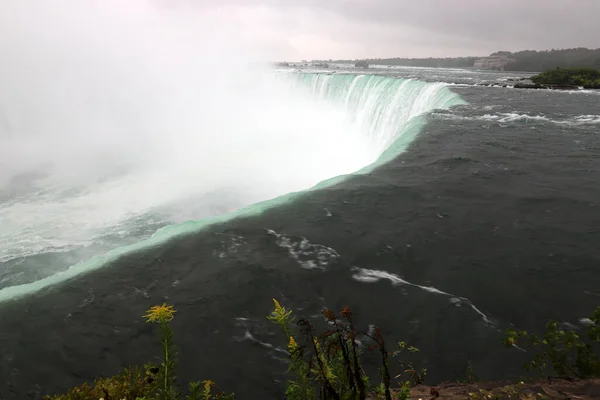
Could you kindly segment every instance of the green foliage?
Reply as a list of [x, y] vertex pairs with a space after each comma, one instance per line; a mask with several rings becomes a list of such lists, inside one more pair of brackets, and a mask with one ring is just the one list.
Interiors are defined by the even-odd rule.
[[342, 325], [332, 311], [326, 310], [322, 313], [334, 329], [317, 336], [312, 325], [306, 320], [297, 321], [304, 339], [304, 344], [299, 345], [294, 335], [291, 323], [296, 320], [291, 313], [274, 300], [275, 307], [268, 319], [278, 325], [289, 341], [288, 348], [290, 355], [289, 370], [295, 379], [288, 381], [285, 398], [303, 400], [309, 400], [318, 398], [333, 399], [349, 399], [366, 398], [365, 382], [362, 370], [358, 361], [359, 351], [353, 339], [351, 324], [351, 312], [342, 310], [347, 325]]
[[[370, 393], [380, 400], [406, 400], [410, 398], [411, 388], [424, 383], [428, 370], [416, 367], [414, 358], [420, 351], [404, 342], [398, 342], [395, 351], [389, 353], [379, 327], [367, 332], [358, 332], [354, 325], [353, 314], [346, 306], [338, 314], [328, 309], [321, 311], [329, 327], [319, 335], [308, 320], [302, 319], [297, 321], [293, 313], [274, 299], [274, 309], [267, 318], [281, 329], [286, 339], [289, 356], [288, 371], [292, 378], [286, 384], [285, 399], [292, 400], [365, 400]], [[209, 380], [191, 382], [188, 386], [187, 395], [182, 394], [175, 373], [177, 365], [177, 350], [174, 344], [174, 333], [170, 325], [176, 311], [173, 307], [164, 304], [150, 308], [145, 316], [146, 320], [158, 325], [158, 336], [162, 354], [159, 365], [148, 364], [142, 368], [128, 368], [113, 377], [97, 379], [92, 385], [85, 383], [62, 395], [48, 396], [47, 400], [115, 400], [119, 399], [146, 400], [235, 400], [235, 395], [212, 391], [216, 383]], [[508, 329], [504, 341], [505, 346], [526, 345], [537, 351], [525, 368], [539, 370], [543, 373], [552, 368], [557, 374], [582, 378], [600, 377], [600, 307], [597, 307], [590, 319], [590, 324], [580, 332], [564, 329], [554, 320], [547, 324], [545, 333], [541, 338], [523, 331]], [[368, 338], [373, 344], [368, 348], [380, 357], [380, 383], [373, 387], [363, 368], [361, 359], [363, 352], [358, 343], [358, 335]], [[521, 384], [470, 393], [470, 399], [513, 398], [542, 398], [540, 394], [524, 389]], [[475, 380], [470, 361], [466, 368], [467, 382]], [[400, 369], [399, 374], [394, 377], [397, 384], [393, 390], [390, 369]], [[390, 367], [390, 356], [395, 362]]]
[[[571, 49], [556, 49], [541, 51], [526, 50], [517, 52], [500, 51], [490, 55], [493, 56], [500, 56], [514, 59], [515, 61], [505, 66], [506, 71], [523, 71], [535, 72], [548, 70], [557, 68], [600, 68], [600, 49], [573, 48]], [[372, 65], [394, 65], [423, 67], [446, 68], [472, 68], [475, 62], [479, 57], [458, 57], [454, 58], [380, 58], [360, 60], [327, 60], [331, 62], [354, 63], [362, 61]]]
[[506, 70], [513, 71], [529, 71], [533, 72], [542, 71], [558, 68], [600, 68], [600, 49], [574, 48], [570, 49], [555, 49], [543, 51], [535, 51], [527, 50], [508, 54], [517, 61], [506, 66]]
[[168, 323], [160, 323], [160, 342], [163, 353], [163, 357], [160, 370], [161, 378], [159, 382], [161, 386], [158, 390], [158, 400], [175, 400], [180, 396], [177, 389], [176, 378], [174, 372], [176, 367], [177, 359], [177, 351], [173, 342], [173, 332]]
[[536, 354], [532, 358], [524, 367], [528, 370], [537, 370], [543, 374], [551, 367], [558, 375], [582, 378], [600, 377], [600, 307], [597, 307], [590, 319], [591, 323], [581, 334], [569, 329], [564, 329], [555, 321], [547, 322], [546, 331], [541, 338], [535, 335], [531, 335], [524, 331], [518, 331], [512, 328], [507, 330], [504, 341], [505, 346], [509, 347], [523, 344], [535, 350]]
[[174, 333], [170, 325], [176, 311], [173, 306], [163, 305], [151, 307], [144, 316], [147, 322], [154, 323], [159, 326], [159, 338], [162, 354], [160, 366], [150, 364], [146, 365], [143, 371], [138, 368], [126, 369], [119, 374], [109, 378], [97, 379], [91, 387], [87, 382], [62, 395], [48, 396], [47, 400], [119, 400], [123, 399], [144, 400], [235, 400], [234, 395], [220, 392], [213, 394], [214, 382], [208, 380], [201, 382], [191, 382], [188, 387], [189, 394], [185, 397], [180, 393], [175, 373], [177, 362], [177, 351], [173, 341]]
[[399, 363], [402, 373], [395, 378], [399, 378], [408, 375], [409, 379], [405, 382], [414, 386], [424, 384], [425, 378], [427, 374], [427, 369], [425, 368], [417, 369], [414, 365], [414, 355], [420, 351], [416, 347], [407, 345], [405, 342], [398, 342], [398, 349], [393, 354], [394, 358], [399, 358], [404, 355], [408, 355], [407, 359], [400, 359]]
[[[300, 320], [296, 323], [300, 328], [300, 332], [295, 332], [291, 325], [296, 319], [290, 311], [281, 306], [278, 301], [274, 299], [274, 309], [267, 318], [279, 326], [282, 332], [288, 340], [289, 370], [293, 378], [287, 382], [286, 399], [301, 400], [325, 399], [346, 400], [366, 399], [367, 394], [371, 391], [380, 399], [392, 400], [391, 378], [389, 368], [388, 352], [379, 328], [375, 328], [374, 333], [361, 333], [374, 342], [369, 350], [378, 352], [381, 359], [380, 377], [382, 382], [373, 389], [370, 385], [370, 380], [364, 371], [361, 360], [362, 352], [357, 342], [358, 333], [354, 325], [352, 312], [345, 306], [338, 315], [328, 308], [321, 312], [330, 327], [321, 334], [317, 334], [312, 324], [306, 320]], [[398, 362], [402, 372], [396, 378], [408, 375], [408, 379], [402, 382], [399, 389], [394, 393], [399, 400], [408, 398], [412, 386], [423, 382], [426, 373], [425, 369], [418, 370], [414, 367], [412, 357], [419, 350], [401, 341], [392, 356], [400, 358], [408, 354], [408, 359]]]
[[479, 379], [475, 373], [474, 373], [472, 361], [468, 360], [465, 366], [464, 371], [464, 379], [459, 380], [459, 382], [467, 383], [472, 384], [479, 380]]
[[150, 395], [156, 390], [157, 385], [156, 374], [159, 369], [152, 365], [147, 365], [144, 369], [138, 368], [131, 368], [125, 369], [115, 376], [97, 379], [92, 385], [85, 383], [72, 389], [67, 393], [60, 395], [48, 396], [47, 400], [96, 400], [101, 398], [108, 399], [132, 399], [145, 398]]
[[409, 382], [405, 382], [397, 392], [396, 391], [395, 398], [397, 400], [407, 400], [410, 398], [411, 390], [411, 386]]
[[534, 83], [538, 84], [561, 85], [567, 85], [582, 86], [589, 89], [600, 89], [600, 70], [592, 68], [574, 68], [562, 69], [558, 68], [556, 69], [550, 70], [537, 75], [531, 78]]
[[293, 313], [291, 310], [287, 310], [283, 307], [280, 304], [277, 300], [273, 299], [274, 305], [274, 309], [268, 317], [267, 315], [267, 319], [276, 324], [280, 326], [286, 338], [292, 338], [292, 329], [291, 325], [295, 322], [295, 317], [293, 317]]
[[290, 355], [290, 360], [288, 369], [297, 379], [288, 382], [286, 389], [286, 399], [295, 400], [311, 400], [317, 397], [310, 381], [311, 366], [304, 361], [303, 349], [297, 343], [293, 335], [292, 323], [296, 320], [291, 311], [286, 310], [277, 300], [273, 299], [274, 305], [274, 309], [267, 319], [279, 326], [285, 337], [289, 340], [288, 347], [288, 351]]

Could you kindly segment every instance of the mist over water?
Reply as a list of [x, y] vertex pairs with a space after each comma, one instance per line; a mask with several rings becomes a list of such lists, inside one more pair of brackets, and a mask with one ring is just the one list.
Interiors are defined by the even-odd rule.
[[[205, 376], [243, 397], [274, 398], [285, 379], [275, 327], [263, 317], [273, 295], [318, 325], [323, 307], [351, 306], [363, 329], [377, 324], [391, 340], [401, 338], [422, 349], [419, 362], [428, 369], [431, 383], [458, 380], [470, 363], [483, 380], [508, 378], [520, 375], [523, 352], [504, 349], [500, 337], [508, 326], [537, 333], [550, 318], [578, 328], [597, 304], [600, 260], [598, 207], [600, 164], [598, 94], [591, 92], [536, 91], [477, 85], [506, 79], [505, 73], [413, 68], [377, 68], [269, 69], [259, 62], [267, 57], [246, 45], [235, 26], [215, 26], [215, 13], [132, 0], [4, 0], [0, 2], [0, 258], [0, 370], [2, 399], [39, 398], [147, 361], [157, 348], [154, 337], [140, 317], [149, 306], [167, 301], [178, 309], [178, 342], [181, 347], [181, 383]], [[231, 374], [231, 365], [247, 366], [243, 379]], [[161, 4], [202, 1], [159, 0]]]
[[[269, 77], [268, 71], [251, 63], [221, 31], [205, 25], [202, 15], [186, 16], [185, 10], [166, 10], [146, 5], [142, 2], [106, 4], [63, 2], [56, 8], [13, 3], [2, 19], [2, 51], [7, 61], [0, 68], [0, 106], [4, 120], [0, 150], [0, 182], [5, 191], [18, 174], [40, 178], [28, 192], [29, 202], [19, 198], [2, 209], [2, 234], [12, 234], [27, 229], [32, 245], [51, 246], [57, 243], [40, 243], [50, 237], [86, 241], [80, 231], [95, 231], [180, 200], [213, 192], [212, 202], [219, 203], [219, 193], [233, 190], [232, 207], [310, 186], [327, 177], [355, 170], [376, 157], [342, 119], [342, 115], [294, 94]], [[176, 220], [200, 216], [193, 213], [178, 213]]]
[[45, 278], [97, 254], [147, 238], [163, 226], [225, 213], [291, 192], [307, 189], [326, 179], [354, 172], [372, 163], [396, 140], [409, 120], [432, 109], [460, 103], [460, 98], [439, 84], [372, 76], [303, 74], [276, 72], [260, 61], [260, 55], [244, 50], [230, 26], [215, 26], [209, 14], [179, 7], [168, 9], [142, 2], [62, 2], [58, 5], [10, 1], [0, 17], [0, 49], [7, 60], [0, 67], [0, 263], [6, 263], [0, 274], [0, 289]]

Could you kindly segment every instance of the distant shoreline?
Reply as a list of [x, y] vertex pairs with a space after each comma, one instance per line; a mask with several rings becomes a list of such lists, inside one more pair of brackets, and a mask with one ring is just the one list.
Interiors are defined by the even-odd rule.
[[[574, 48], [570, 49], [550, 50], [542, 51], [526, 50], [517, 52], [499, 51], [483, 57], [479, 56], [436, 58], [384, 58], [311, 60], [310, 63], [341, 63], [351, 64], [360, 63], [395, 66], [418, 67], [449, 68], [473, 68], [483, 70], [493, 70], [509, 72], [538, 72], [556, 68], [600, 68], [600, 49]], [[302, 64], [310, 62], [303, 59]]]

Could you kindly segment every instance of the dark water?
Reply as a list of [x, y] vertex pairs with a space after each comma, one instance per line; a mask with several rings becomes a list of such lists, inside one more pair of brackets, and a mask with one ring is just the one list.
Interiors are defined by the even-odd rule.
[[[59, 391], [101, 375], [114, 374], [121, 366], [146, 362], [159, 352], [152, 327], [140, 317], [149, 306], [167, 301], [179, 310], [173, 325], [181, 348], [181, 379], [212, 379], [241, 399], [278, 398], [285, 356], [274, 348], [286, 343], [265, 319], [274, 298], [316, 322], [321, 308], [351, 306], [361, 327], [378, 324], [389, 341], [406, 340], [421, 349], [420, 361], [432, 383], [462, 378], [468, 361], [481, 380], [521, 375], [522, 353], [501, 347], [502, 332], [510, 325], [536, 331], [550, 318], [576, 325], [600, 303], [600, 146], [599, 95], [595, 93], [561, 93], [460, 86], [454, 89], [470, 104], [445, 112], [435, 113], [408, 151], [369, 175], [354, 177], [340, 184], [313, 192], [256, 216], [226, 222], [146, 251], [127, 255], [114, 264], [30, 296], [0, 306], [0, 376], [4, 377], [0, 390], [1, 399], [37, 398], [42, 394]], [[366, 269], [380, 280], [365, 282]]]

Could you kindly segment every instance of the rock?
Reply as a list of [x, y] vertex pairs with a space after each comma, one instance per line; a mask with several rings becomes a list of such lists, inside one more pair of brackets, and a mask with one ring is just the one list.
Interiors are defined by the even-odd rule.
[[514, 85], [514, 88], [519, 89], [540, 89], [563, 90], [579, 90], [580, 88], [574, 85], [549, 85], [545, 84], [527, 83], [518, 83]]
[[427, 400], [442, 399], [456, 400], [483, 399], [535, 398], [556, 399], [572, 399], [591, 400], [600, 398], [600, 379], [581, 380], [577, 379], [554, 379], [521, 382], [510, 381], [463, 383], [442, 383], [434, 387], [419, 385], [411, 389], [411, 398]]
[[547, 85], [547, 88], [557, 90], [579, 90], [579, 86], [571, 85]]
[[519, 89], [542, 89], [547, 88], [543, 85], [532, 83], [518, 83], [514, 85], [514, 88]]

